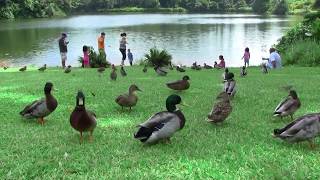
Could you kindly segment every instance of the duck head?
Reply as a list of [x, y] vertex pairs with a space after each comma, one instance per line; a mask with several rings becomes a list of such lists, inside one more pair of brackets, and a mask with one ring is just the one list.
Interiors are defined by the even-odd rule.
[[130, 86], [129, 90], [129, 94], [134, 93], [136, 91], [143, 91], [137, 87], [138, 86], [134, 84]]
[[111, 68], [113, 68], [111, 69], [115, 71], [116, 69], [115, 65], [113, 63]]
[[166, 107], [169, 112], [173, 112], [178, 108], [175, 106], [182, 103], [182, 100], [180, 96], [175, 94], [174, 94], [172, 95], [171, 95], [167, 98], [166, 103]]
[[76, 106], [79, 107], [84, 107], [85, 105], [85, 96], [83, 92], [82, 91], [78, 91], [76, 98]]
[[234, 77], [234, 75], [231, 71], [231, 73], [227, 73], [226, 78], [227, 81], [232, 81]]
[[228, 68], [225, 68], [225, 73], [228, 73], [229, 72]]
[[298, 97], [298, 96], [295, 90], [290, 90], [289, 93], [289, 97], [290, 95], [293, 99], [297, 99]]
[[51, 82], [47, 82], [45, 85], [44, 90], [45, 94], [47, 95], [51, 94], [51, 90], [53, 90], [53, 84]]
[[183, 76], [183, 80], [188, 81], [186, 80], [190, 80], [189, 76]]
[[246, 68], [247, 67], [243, 66], [242, 69], [245, 70]]

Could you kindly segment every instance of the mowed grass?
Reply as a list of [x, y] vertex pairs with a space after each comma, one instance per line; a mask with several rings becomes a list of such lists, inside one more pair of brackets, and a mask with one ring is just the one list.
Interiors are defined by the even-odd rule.
[[[206, 122], [206, 117], [212, 108], [215, 97], [223, 88], [221, 81], [222, 70], [207, 70], [197, 71], [189, 70], [185, 73], [179, 73], [175, 71], [170, 71], [167, 77], [158, 77], [151, 68], [146, 74], [142, 73], [142, 67], [127, 67], [128, 77], [121, 77], [119, 72], [117, 82], [109, 81], [109, 68], [100, 79], [95, 69], [73, 69], [70, 74], [64, 74], [61, 69], [51, 68], [42, 74], [34, 69], [26, 72], [16, 72], [17, 69], [0, 70], [0, 107], [1, 111], [0, 152], [0, 179], [113, 179], [271, 179], [302, 179], [306, 178], [315, 179], [320, 177], [320, 148], [311, 151], [307, 143], [289, 144], [271, 137], [273, 129], [283, 126], [291, 120], [287, 118], [282, 120], [271, 117], [275, 106], [288, 94], [280, 87], [286, 85], [293, 85], [301, 99], [302, 106], [295, 115], [295, 117], [308, 113], [319, 112], [319, 98], [320, 77], [319, 68], [307, 68], [287, 67], [281, 70], [272, 71], [266, 75], [262, 74], [259, 68], [251, 67], [248, 71], [248, 78], [239, 78], [239, 68], [230, 70], [236, 74], [238, 91], [232, 102], [234, 109], [231, 115], [222, 126], [216, 126]], [[177, 132], [171, 140], [171, 144], [159, 144], [151, 146], [145, 146], [133, 138], [137, 125], [147, 119], [155, 113], [165, 109], [165, 100], [171, 93], [178, 93], [190, 107], [184, 107], [183, 111], [186, 117], [186, 127], [181, 131]], [[86, 107], [96, 112], [98, 119], [98, 125], [94, 133], [94, 141], [89, 143], [87, 134], [83, 144], [79, 145], [79, 133], [72, 129], [69, 122], [69, 116], [75, 105], [75, 97], [78, 90], [83, 90], [86, 96]], [[43, 87], [46, 81], [52, 81], [57, 90], [54, 94], [59, 103], [58, 108], [47, 118], [47, 122], [43, 127], [34, 121], [25, 121], [19, 115], [19, 111], [27, 104], [35, 99], [43, 97]], [[127, 110], [123, 111], [114, 101], [117, 96], [128, 91], [128, 87], [135, 82], [143, 92], [138, 92], [139, 100], [137, 105], [131, 112]], [[172, 91], [165, 86], [166, 82], [173, 81], [181, 78], [185, 74], [189, 75], [191, 79], [191, 86], [189, 90], [179, 93]]]

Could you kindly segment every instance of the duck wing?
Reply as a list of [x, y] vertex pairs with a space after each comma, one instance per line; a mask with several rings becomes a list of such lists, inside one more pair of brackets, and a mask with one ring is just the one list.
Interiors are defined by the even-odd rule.
[[122, 106], [128, 104], [130, 104], [130, 98], [128, 94], [124, 94], [119, 96], [115, 99], [115, 102]]
[[23, 111], [20, 112], [20, 115], [24, 116], [26, 118], [31, 118], [44, 117], [49, 114], [50, 114], [50, 112], [47, 107], [46, 102], [46, 98], [34, 101], [30, 104], [25, 107]]
[[284, 138], [294, 137], [295, 135], [295, 140], [293, 141], [306, 139], [311, 138], [312, 138], [320, 132], [320, 114], [318, 113], [314, 113], [316, 114], [311, 114], [305, 115], [299, 118], [293, 122], [289, 124], [284, 128], [281, 130], [283, 131], [279, 136], [279, 137]]
[[294, 99], [289, 96], [290, 97], [288, 97], [279, 103], [279, 104], [276, 108], [274, 112], [275, 115], [277, 115], [290, 110], [294, 107], [297, 106], [297, 107], [300, 106], [298, 101]]
[[215, 104], [210, 114], [208, 115], [209, 121], [214, 122], [220, 122], [225, 120], [229, 115], [232, 111], [232, 106], [227, 102], [223, 102], [223, 101]]
[[180, 129], [180, 122], [179, 117], [175, 114], [170, 112], [164, 111], [162, 112], [156, 113], [156, 114], [152, 116], [145, 122], [139, 125], [139, 129], [137, 133], [135, 134], [135, 138], [136, 138], [143, 142], [151, 144], [156, 142], [162, 139], [169, 138], [177, 131]]

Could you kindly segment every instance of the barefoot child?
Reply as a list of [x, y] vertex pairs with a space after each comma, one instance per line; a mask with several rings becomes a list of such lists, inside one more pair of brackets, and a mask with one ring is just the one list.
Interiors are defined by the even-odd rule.
[[244, 65], [245, 67], [249, 67], [250, 54], [248, 46], [246, 49], [245, 47], [245, 51], [243, 56], [242, 59], [244, 59]]
[[90, 67], [89, 54], [89, 48], [87, 46], [83, 46], [83, 67], [85, 68], [89, 68]]
[[127, 55], [129, 60], [130, 66], [134, 65], [133, 64], [133, 55], [130, 50], [129, 48], [128, 51]]

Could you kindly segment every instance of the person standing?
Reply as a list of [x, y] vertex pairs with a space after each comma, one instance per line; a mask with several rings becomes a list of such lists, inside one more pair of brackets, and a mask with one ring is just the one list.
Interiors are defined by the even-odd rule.
[[269, 68], [274, 69], [281, 68], [282, 66], [281, 61], [281, 57], [278, 52], [277, 52], [275, 48], [270, 48], [269, 52], [270, 52], [269, 62], [268, 64]]
[[133, 55], [131, 51], [129, 50], [131, 49], [128, 49], [128, 53], [127, 54], [130, 65], [131, 67], [133, 64]]
[[85, 68], [89, 68], [90, 66], [90, 60], [89, 56], [90, 54], [88, 46], [83, 46], [83, 67]]
[[67, 58], [67, 46], [69, 42], [67, 40], [66, 42], [67, 34], [65, 33], [63, 33], [62, 32], [61, 37], [58, 42], [59, 42], [59, 47], [61, 58], [62, 68], [64, 68], [67, 66], [65, 65]]
[[101, 32], [100, 37], [98, 39], [98, 50], [100, 54], [104, 54], [103, 55], [106, 59], [105, 44], [105, 33], [103, 32]]
[[121, 38], [120, 41], [120, 45], [119, 49], [122, 55], [122, 60], [121, 65], [124, 65], [124, 61], [126, 60], [126, 45], [128, 44], [127, 42], [126, 33], [122, 33], [120, 34]]
[[248, 46], [246, 49], [245, 47], [245, 51], [243, 56], [242, 59], [244, 59], [244, 65], [245, 67], [249, 67], [250, 54]]

